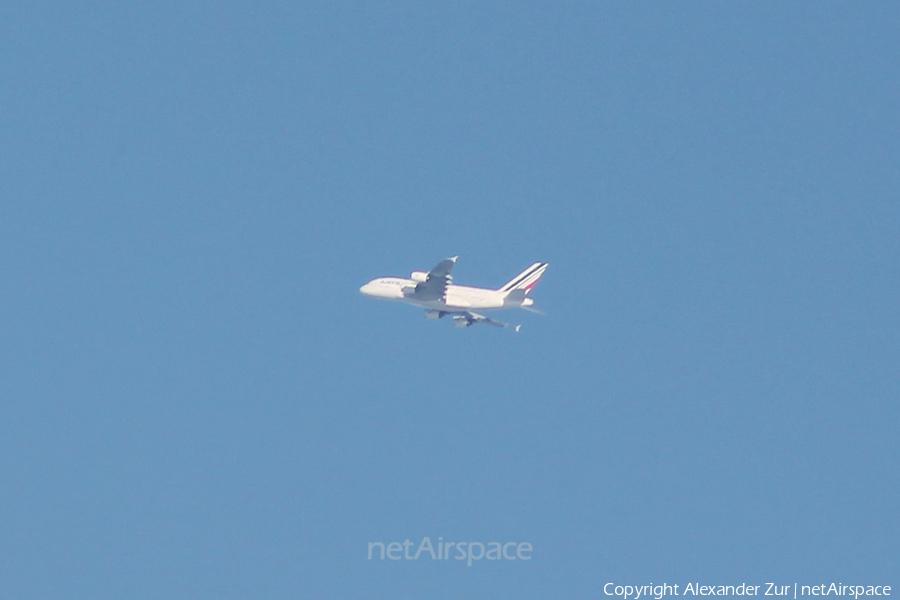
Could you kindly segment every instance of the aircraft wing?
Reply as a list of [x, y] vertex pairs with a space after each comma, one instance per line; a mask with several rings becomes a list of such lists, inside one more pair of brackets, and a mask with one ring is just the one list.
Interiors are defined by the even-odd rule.
[[464, 311], [453, 316], [454, 324], [460, 327], [467, 327], [475, 323], [482, 323], [498, 327], [507, 328], [511, 328], [518, 332], [522, 325], [515, 325], [492, 319], [480, 314], [469, 311]]
[[451, 271], [458, 257], [459, 256], [453, 256], [442, 261], [431, 270], [428, 274], [425, 282], [417, 283], [414, 294], [416, 299], [425, 301], [432, 300], [439, 300], [444, 298], [448, 284], [452, 281]]

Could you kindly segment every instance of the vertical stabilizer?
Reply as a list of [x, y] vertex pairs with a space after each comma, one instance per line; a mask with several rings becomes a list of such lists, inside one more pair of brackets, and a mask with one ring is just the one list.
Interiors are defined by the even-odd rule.
[[549, 263], [536, 262], [503, 286], [498, 291], [504, 292], [508, 294], [515, 291], [517, 295], [521, 294], [523, 295], [528, 294], [547, 268]]

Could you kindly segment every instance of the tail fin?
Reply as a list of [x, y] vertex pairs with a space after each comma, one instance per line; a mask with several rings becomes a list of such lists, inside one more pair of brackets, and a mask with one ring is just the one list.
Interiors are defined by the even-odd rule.
[[549, 263], [536, 262], [499, 289], [499, 291], [507, 293], [518, 290], [523, 290], [519, 293], [527, 294], [537, 282], [547, 268]]

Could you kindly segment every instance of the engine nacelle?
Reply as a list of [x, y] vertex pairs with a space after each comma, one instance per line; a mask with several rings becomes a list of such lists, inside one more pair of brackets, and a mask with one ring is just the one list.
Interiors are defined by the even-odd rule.
[[464, 328], [469, 327], [473, 322], [463, 315], [458, 315], [453, 317], [453, 325], [458, 328]]
[[412, 271], [410, 278], [414, 281], [419, 283], [423, 283], [427, 280], [428, 272], [422, 271]]

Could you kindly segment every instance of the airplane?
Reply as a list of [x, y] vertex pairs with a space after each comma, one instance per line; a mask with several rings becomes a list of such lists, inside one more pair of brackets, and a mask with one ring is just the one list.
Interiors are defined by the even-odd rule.
[[520, 330], [521, 325], [512, 325], [489, 318], [473, 310], [509, 308], [521, 308], [542, 314], [544, 313], [533, 307], [534, 301], [527, 296], [549, 265], [548, 263], [536, 262], [497, 290], [452, 284], [451, 271], [459, 256], [453, 256], [442, 261], [430, 271], [413, 271], [408, 279], [401, 277], [383, 277], [374, 279], [360, 287], [360, 292], [368, 296], [385, 299], [397, 300], [425, 308], [425, 318], [438, 319], [450, 315], [455, 327], [464, 328], [479, 323]]

